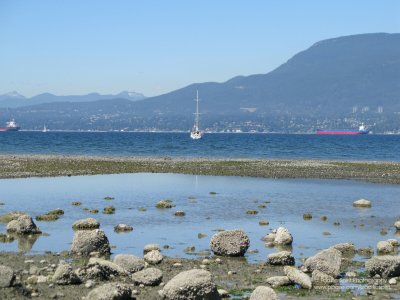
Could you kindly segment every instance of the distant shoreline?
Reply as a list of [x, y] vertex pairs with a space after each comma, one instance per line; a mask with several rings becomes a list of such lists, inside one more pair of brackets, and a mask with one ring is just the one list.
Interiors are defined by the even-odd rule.
[[0, 179], [11, 178], [46, 177], [88, 175], [134, 173], [168, 173], [221, 176], [238, 176], [268, 178], [276, 179], [280, 178], [307, 179], [347, 179], [389, 184], [400, 184], [400, 162], [367, 161], [306, 160], [298, 159], [267, 160], [263, 159], [230, 159], [208, 158], [158, 157], [134, 157], [80, 156], [26, 155], [0, 155]]

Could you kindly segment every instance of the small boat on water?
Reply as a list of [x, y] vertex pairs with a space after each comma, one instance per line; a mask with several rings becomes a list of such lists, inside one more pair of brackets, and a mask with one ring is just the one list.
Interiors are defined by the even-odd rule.
[[46, 126], [45, 124], [42, 131], [43, 133], [44, 131], [44, 133], [48, 131], [47, 127]]
[[195, 120], [194, 125], [191, 131], [190, 137], [195, 140], [200, 139], [202, 138], [203, 134], [199, 126], [199, 114], [200, 116], [199, 109], [199, 103], [198, 92], [197, 90], [197, 95], [195, 100], [196, 102], [196, 112], [194, 113], [195, 117]]
[[368, 134], [369, 132], [369, 131], [363, 123], [359, 128], [358, 130], [318, 130], [317, 129], [316, 134], [331, 135], [353, 135]]
[[0, 132], [17, 131], [18, 131], [20, 130], [20, 126], [18, 125], [14, 119], [9, 120], [11, 121], [6, 122], [6, 127], [0, 127]]

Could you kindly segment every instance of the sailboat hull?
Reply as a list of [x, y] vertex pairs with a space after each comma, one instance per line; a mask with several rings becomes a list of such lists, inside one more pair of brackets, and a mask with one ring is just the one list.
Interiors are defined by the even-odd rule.
[[191, 132], [190, 137], [195, 140], [200, 139], [202, 138], [202, 134], [199, 132]]

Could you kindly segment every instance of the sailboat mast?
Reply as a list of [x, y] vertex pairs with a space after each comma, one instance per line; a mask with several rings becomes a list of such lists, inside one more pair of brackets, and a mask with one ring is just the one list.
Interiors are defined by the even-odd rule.
[[195, 124], [197, 131], [199, 128], [199, 110], [198, 112], [199, 104], [198, 91], [197, 89], [196, 102], [196, 113]]

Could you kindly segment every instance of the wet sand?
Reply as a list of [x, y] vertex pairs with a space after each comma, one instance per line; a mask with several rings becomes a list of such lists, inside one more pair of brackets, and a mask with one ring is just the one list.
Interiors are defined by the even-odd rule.
[[57, 176], [134, 173], [146, 172], [151, 173], [173, 173], [203, 175], [238, 176], [244, 176], [268, 178], [303, 178], [326, 179], [346, 179], [361, 180], [378, 183], [400, 184], [400, 163], [394, 162], [344, 161], [306, 160], [275, 160], [241, 159], [190, 158], [164, 157], [106, 157], [84, 156], [54, 156], [32, 155], [0, 155], [0, 178], [13, 178]]

